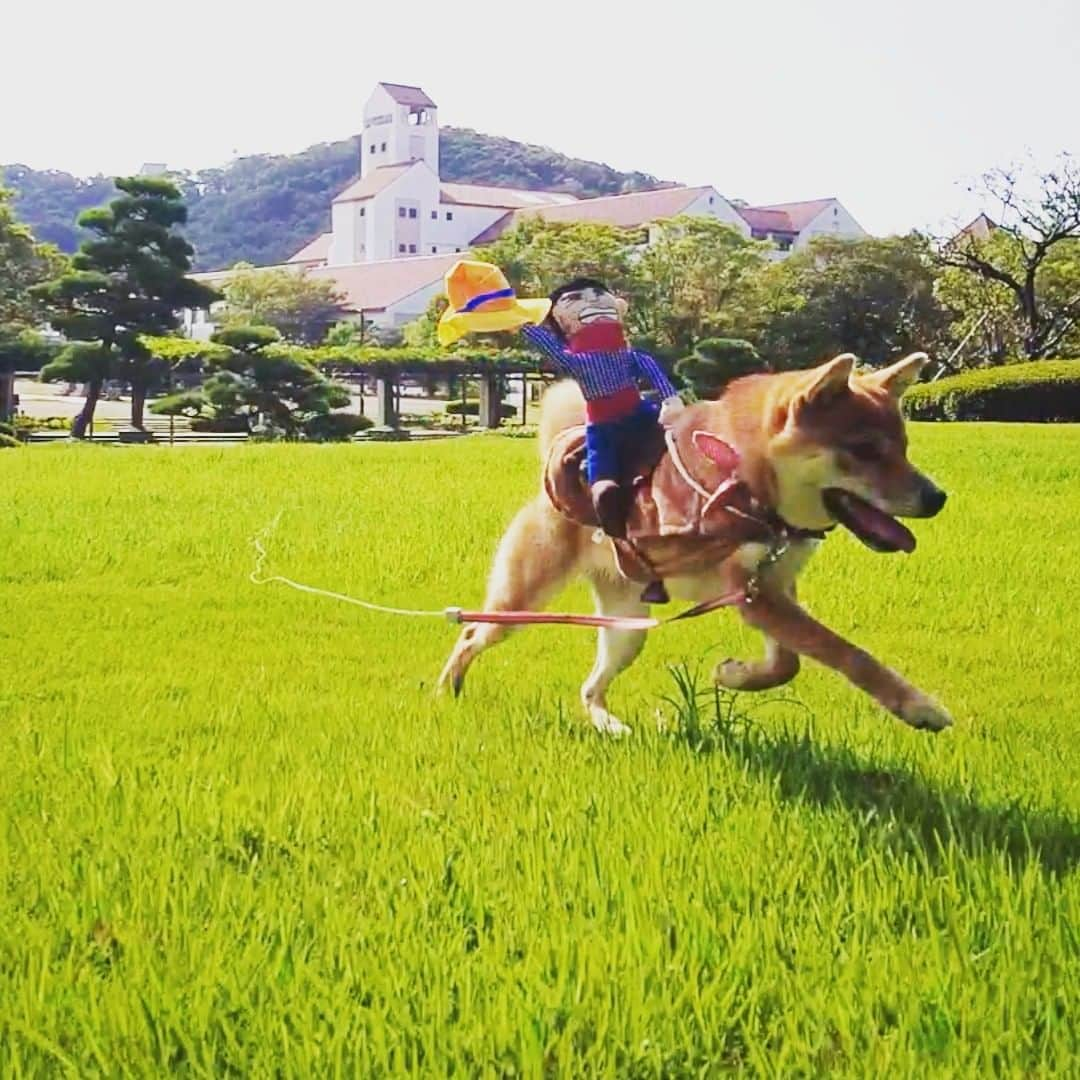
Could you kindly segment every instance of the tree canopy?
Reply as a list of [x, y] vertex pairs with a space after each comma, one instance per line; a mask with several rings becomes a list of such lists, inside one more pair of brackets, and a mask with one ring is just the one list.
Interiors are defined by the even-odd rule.
[[[996, 355], [1011, 347], [1014, 339], [1028, 358], [1060, 355], [1069, 342], [1076, 342], [1080, 325], [1080, 163], [1066, 153], [1051, 168], [1042, 171], [1031, 166], [994, 169], [983, 176], [972, 188], [993, 209], [984, 230], [966, 229], [951, 237], [937, 239], [934, 258], [947, 271], [942, 295], [964, 305], [972, 333], [977, 329], [988, 335], [987, 348]], [[974, 279], [965, 284], [962, 273]]]
[[[627, 330], [635, 340], [672, 359], [686, 354], [698, 339], [726, 331], [741, 331], [750, 320], [756, 277], [765, 266], [764, 245], [747, 239], [732, 227], [712, 219], [681, 217], [653, 225], [651, 245], [647, 230], [625, 230], [610, 225], [590, 223], [554, 223], [528, 217], [490, 245], [477, 250], [476, 257], [498, 264], [521, 296], [542, 296], [567, 279], [581, 275], [596, 277], [628, 299]], [[423, 321], [424, 334], [432, 334], [438, 307], [437, 302]]]
[[321, 342], [328, 332], [348, 311], [344, 297], [337, 289], [333, 281], [325, 278], [313, 278], [300, 271], [280, 269], [258, 269], [246, 264], [238, 264], [223, 287], [224, 305], [214, 320], [224, 327], [257, 325], [274, 327], [285, 339], [298, 343], [313, 344]]
[[53, 246], [39, 243], [29, 227], [17, 219], [11, 201], [11, 192], [0, 187], [0, 328], [6, 328], [9, 337], [19, 331], [37, 325], [42, 315], [41, 301], [32, 292], [33, 287], [58, 274], [66, 262], [63, 257]]
[[870, 364], [881, 364], [903, 353], [919, 350], [935, 351], [946, 346], [950, 314], [934, 292], [934, 275], [926, 243], [916, 236], [877, 239], [843, 240], [830, 237], [817, 238], [805, 249], [770, 267], [763, 280], [763, 302], [756, 342], [763, 356], [778, 367], [807, 367], [837, 353], [851, 352]]

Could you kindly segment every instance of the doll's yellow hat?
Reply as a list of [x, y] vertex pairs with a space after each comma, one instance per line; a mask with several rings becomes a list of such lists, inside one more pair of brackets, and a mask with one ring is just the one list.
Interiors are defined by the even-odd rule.
[[516, 329], [528, 323], [539, 324], [547, 317], [552, 303], [547, 299], [518, 299], [502, 271], [493, 264], [472, 260], [459, 260], [445, 275], [445, 290], [450, 305], [438, 323], [437, 334], [440, 344], [447, 346], [470, 332], [490, 332]]

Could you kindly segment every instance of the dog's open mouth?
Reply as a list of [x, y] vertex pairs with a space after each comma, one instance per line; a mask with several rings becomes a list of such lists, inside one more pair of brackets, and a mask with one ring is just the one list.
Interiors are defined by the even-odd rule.
[[909, 529], [892, 516], [880, 510], [867, 501], [843, 489], [831, 488], [823, 492], [823, 502], [829, 513], [867, 546], [878, 552], [912, 552], [916, 546], [916, 539]]

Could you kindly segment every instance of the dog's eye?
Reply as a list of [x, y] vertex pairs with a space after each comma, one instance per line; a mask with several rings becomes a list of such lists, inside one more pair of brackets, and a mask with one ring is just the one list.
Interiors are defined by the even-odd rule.
[[875, 443], [868, 441], [863, 441], [848, 445], [847, 451], [858, 460], [866, 462], [876, 460], [880, 455], [878, 447]]

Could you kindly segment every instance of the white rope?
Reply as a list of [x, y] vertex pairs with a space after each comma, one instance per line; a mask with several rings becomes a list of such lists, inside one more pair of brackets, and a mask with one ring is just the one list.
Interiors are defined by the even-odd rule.
[[265, 543], [276, 529], [281, 517], [280, 511], [273, 521], [250, 539], [255, 553], [255, 564], [249, 576], [250, 583], [257, 585], [279, 583], [298, 591], [351, 604], [373, 612], [398, 616], [439, 618], [455, 624], [467, 623], [546, 624], [563, 624], [638, 631], [652, 629], [669, 622], [734, 602], [738, 594], [722, 597], [706, 605], [700, 604], [689, 611], [662, 621], [652, 617], [559, 614], [551, 614], [527, 611], [465, 612], [459, 607], [449, 607], [439, 610], [419, 610], [398, 608], [374, 603], [331, 591], [307, 585], [279, 575], [264, 575], [267, 554]]
[[447, 609], [433, 610], [417, 610], [397, 608], [373, 603], [331, 591], [318, 588], [297, 582], [280, 575], [264, 576], [264, 569], [267, 553], [264, 544], [275, 531], [281, 516], [280, 511], [274, 520], [251, 538], [255, 554], [255, 565], [248, 579], [255, 585], [279, 583], [299, 591], [332, 599], [358, 606], [371, 611], [387, 614], [411, 617], [431, 617], [443, 619], [449, 618]]

